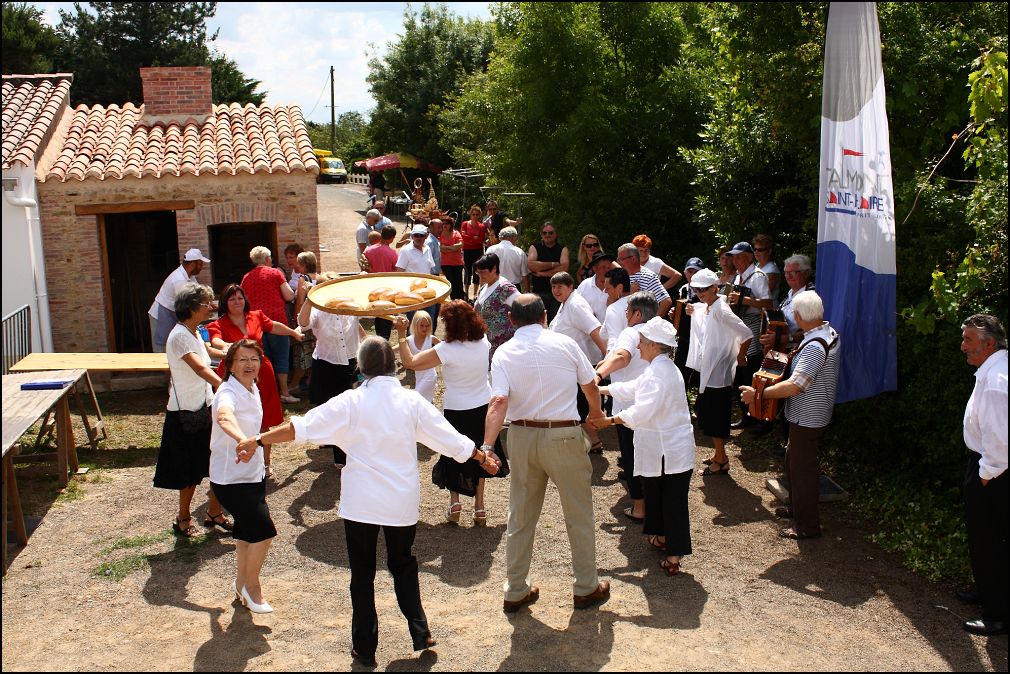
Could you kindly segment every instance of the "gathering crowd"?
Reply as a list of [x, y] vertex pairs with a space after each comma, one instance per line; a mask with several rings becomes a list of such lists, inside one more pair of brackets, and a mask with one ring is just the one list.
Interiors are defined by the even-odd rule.
[[[718, 250], [710, 267], [705, 255], [689, 257], [681, 270], [652, 254], [653, 241], [643, 233], [607, 254], [599, 235], [582, 234], [574, 261], [549, 219], [539, 229], [540, 240], [525, 250], [517, 245], [522, 220], [505, 218], [494, 201], [472, 206], [462, 223], [433, 219], [398, 232], [378, 199], [355, 232], [355, 255], [364, 273], [398, 272], [443, 275], [452, 288], [446, 301], [388, 320], [377, 318], [370, 337], [358, 317], [321, 311], [305, 299], [314, 284], [338, 277], [320, 270], [315, 254], [292, 244], [284, 250], [288, 273], [274, 267], [270, 249], [258, 246], [249, 253], [253, 269], [216, 295], [195, 278], [209, 260], [194, 248], [166, 281], [150, 311], [155, 346], [167, 352], [171, 383], [154, 485], [180, 492], [175, 534], [196, 537], [190, 506], [198, 484], [208, 477], [211, 484], [205, 527], [231, 532], [236, 544], [235, 598], [255, 613], [270, 612], [259, 576], [275, 531], [265, 499], [273, 445], [295, 440], [331, 448], [341, 475], [340, 505], [351, 571], [352, 656], [372, 666], [379, 636], [374, 595], [377, 536], [382, 530], [396, 596], [416, 651], [435, 645], [421, 604], [417, 562], [412, 552], [420, 500], [417, 442], [440, 454], [431, 481], [448, 492], [447, 523], [460, 523], [464, 497], [473, 499], [473, 526], [487, 525], [486, 480], [509, 477], [504, 608], [510, 614], [540, 598], [529, 576], [535, 534], [549, 480], [558, 490], [571, 548], [574, 609], [591, 608], [609, 599], [610, 584], [597, 576], [591, 457], [605, 450], [600, 431], [614, 425], [629, 526], [641, 525], [645, 545], [655, 548], [661, 572], [675, 577], [692, 551], [688, 494], [696, 460], [695, 429], [712, 441], [713, 453], [703, 461], [705, 479], [723, 479], [733, 468], [725, 447], [733, 429], [763, 435], [781, 417], [788, 441], [784, 459], [790, 499], [774, 515], [792, 523], [779, 534], [794, 540], [820, 538], [818, 448], [833, 415], [843, 336], [826, 321], [809, 256], [794, 253], [777, 266], [772, 237], [764, 233]], [[976, 387], [965, 413], [965, 440], [970, 458], [965, 480], [966, 522], [977, 591], [961, 598], [983, 604], [982, 618], [965, 623], [966, 630], [984, 635], [1005, 630], [1007, 546], [1007, 358], [1005, 328], [993, 317], [977, 314], [964, 322], [962, 351], [978, 370]], [[285, 422], [283, 403], [296, 403], [305, 389], [314, 408]], [[414, 391], [401, 386], [396, 358], [414, 374]], [[440, 372], [443, 388], [441, 411], [433, 405]]]

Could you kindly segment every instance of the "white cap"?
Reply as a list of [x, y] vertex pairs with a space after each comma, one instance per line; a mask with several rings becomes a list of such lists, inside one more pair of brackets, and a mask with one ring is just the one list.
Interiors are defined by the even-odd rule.
[[643, 336], [653, 342], [665, 344], [673, 347], [677, 347], [677, 332], [672, 323], [658, 316], [649, 320], [639, 331], [640, 335]]
[[690, 283], [691, 287], [698, 288], [706, 288], [714, 285], [718, 285], [719, 281], [719, 277], [714, 271], [707, 269], [701, 269], [694, 274]]
[[426, 226], [419, 224], [414, 224], [411, 233], [412, 236], [417, 235], [428, 235], [428, 229]]
[[211, 260], [203, 256], [202, 252], [198, 248], [194, 248], [188, 250], [184, 256], [183, 260], [186, 262], [190, 262], [199, 260], [209, 264]]

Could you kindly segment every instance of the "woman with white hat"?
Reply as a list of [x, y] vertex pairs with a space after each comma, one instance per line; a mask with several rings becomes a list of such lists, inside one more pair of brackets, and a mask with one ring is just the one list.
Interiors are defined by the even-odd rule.
[[692, 552], [688, 503], [688, 491], [695, 460], [694, 436], [683, 379], [673, 360], [677, 342], [676, 329], [662, 317], [652, 317], [640, 331], [638, 346], [642, 359], [650, 363], [646, 371], [635, 380], [615, 383], [601, 389], [601, 393], [610, 395], [627, 405], [619, 414], [592, 422], [600, 429], [618, 423], [634, 430], [634, 474], [641, 477], [645, 500], [645, 518], [643, 530], [650, 545], [665, 553], [659, 564], [669, 576], [679, 573], [681, 559]]

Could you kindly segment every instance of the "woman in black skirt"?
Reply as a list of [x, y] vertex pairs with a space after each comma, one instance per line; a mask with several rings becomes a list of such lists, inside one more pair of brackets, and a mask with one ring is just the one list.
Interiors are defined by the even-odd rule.
[[[442, 305], [440, 315], [445, 332], [445, 339], [431, 349], [412, 355], [408, 346], [406, 334], [407, 320], [400, 316], [395, 323], [399, 336], [399, 351], [404, 367], [416, 370], [425, 370], [441, 365], [445, 389], [443, 396], [443, 415], [456, 431], [470, 438], [476, 446], [482, 446], [484, 435], [484, 424], [491, 393], [487, 369], [490, 344], [485, 335], [485, 325], [479, 314], [466, 301], [454, 300]], [[508, 462], [498, 441], [493, 450], [501, 463], [500, 469], [493, 475], [484, 470], [473, 459], [462, 464], [441, 456], [433, 469], [432, 482], [451, 493], [446, 517], [450, 523], [459, 523], [462, 514], [461, 494], [475, 498], [473, 520], [474, 526], [485, 526], [487, 522], [487, 510], [484, 498], [485, 479], [491, 477], [506, 477], [509, 473]]]
[[237, 575], [233, 587], [237, 599], [255, 613], [270, 613], [274, 609], [263, 599], [260, 579], [260, 571], [276, 531], [266, 503], [266, 470], [263, 444], [257, 445], [249, 456], [238, 456], [237, 445], [244, 439], [258, 436], [261, 426], [263, 411], [256, 382], [263, 358], [262, 349], [255, 340], [243, 339], [232, 344], [225, 357], [225, 380], [217, 390], [213, 404], [213, 426], [210, 443], [211, 449], [210, 474], [212, 490], [235, 519], [233, 535], [236, 543]]
[[[191, 538], [201, 534], [193, 524], [190, 506], [196, 488], [209, 474], [211, 419], [210, 403], [221, 380], [210, 367], [211, 361], [205, 342], [197, 333], [197, 326], [210, 318], [214, 293], [210, 287], [188, 282], [180, 290], [176, 298], [175, 309], [180, 322], [174, 327], [166, 342], [166, 354], [171, 376], [168, 402], [161, 443], [153, 483], [155, 487], [179, 491], [179, 511], [172, 528], [177, 535]], [[230, 531], [232, 527], [212, 491], [209, 495], [207, 515], [204, 525], [211, 528], [217, 526]]]
[[[298, 323], [302, 330], [311, 330], [316, 339], [312, 357], [312, 367], [310, 381], [310, 401], [313, 406], [321, 405], [352, 387], [355, 383], [357, 366], [356, 355], [360, 342], [367, 336], [357, 317], [332, 314], [315, 309], [309, 302], [305, 302], [299, 311]], [[340, 447], [333, 446], [334, 464], [341, 469], [346, 462], [346, 455]], [[318, 278], [321, 282], [338, 278], [335, 273], [321, 273]]]

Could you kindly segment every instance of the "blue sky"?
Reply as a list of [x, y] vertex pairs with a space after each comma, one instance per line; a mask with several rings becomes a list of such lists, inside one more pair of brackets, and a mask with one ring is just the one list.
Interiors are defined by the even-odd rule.
[[[326, 123], [330, 120], [328, 75], [330, 66], [335, 66], [335, 112], [359, 111], [365, 115], [374, 105], [366, 80], [368, 72], [367, 63], [371, 56], [384, 54], [401, 29], [405, 3], [361, 2], [327, 3], [297, 2], [275, 3], [220, 2], [215, 17], [208, 22], [210, 30], [219, 30], [218, 38], [212, 45], [235, 61], [244, 74], [262, 82], [260, 89], [268, 92], [267, 104], [299, 105], [308, 120]], [[490, 18], [490, 2], [448, 2], [449, 9], [458, 15], [474, 18]], [[59, 22], [58, 9], [72, 10], [73, 2], [33, 2], [46, 13], [47, 20], [54, 25]], [[421, 3], [412, 3], [415, 10], [420, 10]]]

